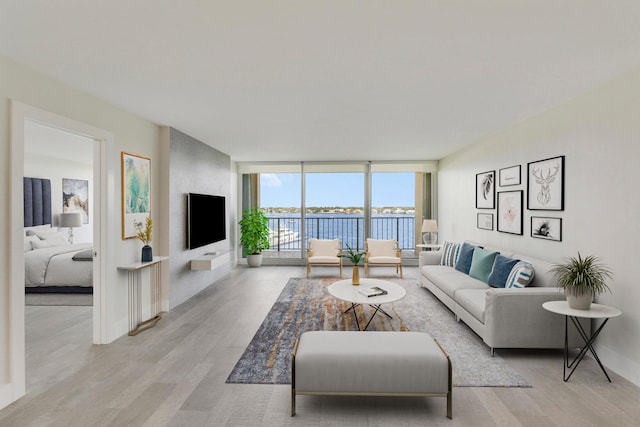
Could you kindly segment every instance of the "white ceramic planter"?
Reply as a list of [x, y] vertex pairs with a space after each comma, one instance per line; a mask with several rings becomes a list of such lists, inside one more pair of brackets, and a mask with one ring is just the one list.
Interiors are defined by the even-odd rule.
[[261, 266], [262, 260], [262, 254], [253, 254], [247, 256], [247, 262], [250, 267], [257, 267]]

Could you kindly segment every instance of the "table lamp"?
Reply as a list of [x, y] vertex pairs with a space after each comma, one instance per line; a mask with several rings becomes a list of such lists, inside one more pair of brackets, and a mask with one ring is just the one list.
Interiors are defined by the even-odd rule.
[[68, 242], [73, 245], [73, 227], [82, 227], [82, 217], [80, 212], [68, 212], [66, 213], [61, 213], [59, 216], [59, 227], [63, 228], [64, 226], [69, 228], [68, 238]]
[[435, 244], [437, 241], [437, 233], [438, 229], [437, 225], [437, 221], [433, 219], [424, 219], [421, 230], [423, 234], [423, 242], [426, 244]]

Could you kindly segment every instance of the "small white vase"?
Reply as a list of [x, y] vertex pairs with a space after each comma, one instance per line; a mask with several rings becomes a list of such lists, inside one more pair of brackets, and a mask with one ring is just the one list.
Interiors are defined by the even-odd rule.
[[577, 295], [565, 288], [565, 294], [569, 307], [569, 308], [581, 310], [589, 310], [594, 297], [593, 293], [589, 292]]

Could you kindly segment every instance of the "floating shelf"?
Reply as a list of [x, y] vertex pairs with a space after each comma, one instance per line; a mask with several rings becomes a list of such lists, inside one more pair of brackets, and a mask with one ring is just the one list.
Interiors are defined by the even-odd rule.
[[230, 261], [230, 252], [224, 252], [222, 253], [209, 254], [192, 260], [190, 266], [191, 270], [211, 270], [229, 263]]

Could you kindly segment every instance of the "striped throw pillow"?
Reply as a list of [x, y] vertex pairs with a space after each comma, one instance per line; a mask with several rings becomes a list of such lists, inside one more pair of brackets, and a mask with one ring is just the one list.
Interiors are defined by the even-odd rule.
[[443, 246], [443, 250], [442, 257], [440, 261], [440, 265], [454, 267], [458, 259], [460, 248], [460, 244], [451, 242], [445, 242]]
[[534, 277], [535, 273], [533, 266], [528, 262], [524, 261], [520, 261], [514, 265], [506, 281], [505, 286], [507, 288], [523, 288], [530, 284]]

